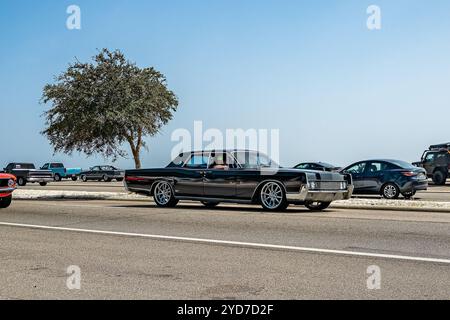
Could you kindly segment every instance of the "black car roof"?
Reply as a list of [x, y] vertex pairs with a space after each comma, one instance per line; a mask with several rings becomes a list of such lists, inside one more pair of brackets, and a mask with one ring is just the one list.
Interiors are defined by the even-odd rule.
[[337, 167], [329, 163], [321, 162], [302, 162], [296, 165], [298, 166], [304, 164], [316, 164], [320, 165], [324, 167], [331, 168], [335, 168]]

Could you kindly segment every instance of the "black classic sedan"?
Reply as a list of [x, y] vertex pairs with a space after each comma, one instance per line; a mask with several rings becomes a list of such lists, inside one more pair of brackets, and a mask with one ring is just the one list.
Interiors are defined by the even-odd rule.
[[427, 190], [428, 186], [428, 182], [425, 169], [414, 166], [406, 162], [398, 160], [370, 160], [355, 163], [342, 170], [343, 173], [351, 174], [353, 178], [354, 190], [354, 194], [376, 194], [388, 199], [397, 199], [401, 194], [406, 198], [412, 198], [418, 190]]
[[189, 152], [181, 154], [165, 168], [129, 170], [125, 171], [125, 185], [128, 191], [141, 194], [152, 196], [157, 205], [163, 207], [173, 207], [181, 200], [201, 201], [205, 206], [213, 207], [222, 202], [227, 202], [251, 204], [259, 204], [266, 210], [277, 211], [286, 209], [289, 204], [303, 205], [312, 210], [324, 210], [335, 200], [349, 199], [352, 195], [353, 187], [350, 174], [301, 170], [297, 169], [283, 169], [263, 153], [245, 150], [223, 150], [219, 151], [209, 151]]
[[80, 173], [80, 177], [83, 182], [87, 182], [89, 180], [93, 180], [109, 182], [114, 179], [119, 182], [123, 181], [124, 175], [124, 171], [116, 168], [117, 167], [106, 165], [101, 166], [96, 166], [92, 167], [89, 171], [83, 171]]

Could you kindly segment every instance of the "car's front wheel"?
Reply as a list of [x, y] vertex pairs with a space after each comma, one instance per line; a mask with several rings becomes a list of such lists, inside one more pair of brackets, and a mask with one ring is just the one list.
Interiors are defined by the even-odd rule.
[[288, 206], [288, 201], [287, 203], [285, 192], [283, 188], [279, 183], [275, 182], [268, 182], [263, 185], [260, 191], [260, 202], [262, 206], [265, 210], [272, 211], [280, 211], [285, 210]]
[[41, 187], [42, 186], [44, 186], [42, 187], [47, 186], [47, 182], [41, 182], [39, 183]]
[[105, 174], [102, 179], [104, 182], [110, 182], [111, 180], [112, 179], [107, 176]]
[[81, 179], [83, 182], [87, 182], [88, 180], [86, 175], [82, 175], [81, 178]]
[[153, 194], [154, 200], [158, 207], [175, 207], [178, 202], [178, 201], [175, 197], [173, 189], [169, 182], [165, 181], [159, 181], [155, 187]]
[[312, 211], [322, 211], [326, 209], [330, 206], [331, 202], [322, 202], [318, 201], [314, 202], [315, 201], [305, 202], [305, 207]]
[[400, 191], [397, 185], [393, 183], [388, 183], [384, 185], [383, 186], [381, 190], [381, 195], [386, 199], [396, 199], [399, 197], [400, 193]]
[[0, 198], [0, 208], [5, 208], [9, 207], [12, 201], [12, 196], [7, 196], [9, 197], [4, 197]]

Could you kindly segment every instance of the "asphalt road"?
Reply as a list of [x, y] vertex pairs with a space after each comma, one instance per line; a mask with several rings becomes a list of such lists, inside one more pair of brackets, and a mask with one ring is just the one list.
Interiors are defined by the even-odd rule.
[[[37, 184], [29, 184], [24, 187], [19, 187], [25, 189], [52, 190], [83, 191], [102, 192], [126, 192], [123, 186], [123, 182], [117, 182], [113, 181], [108, 183], [104, 182], [90, 181], [85, 183], [81, 181], [77, 181], [75, 182], [68, 180], [60, 182], [55, 182], [43, 187]], [[437, 201], [450, 201], [450, 182], [445, 186], [436, 186], [431, 184], [429, 190], [424, 192], [418, 192], [415, 198], [416, 200]], [[360, 198], [377, 198], [377, 196], [357, 196]]]
[[[173, 209], [160, 209], [149, 203], [98, 201], [16, 201], [9, 209], [0, 211], [0, 299], [44, 299], [48, 298], [87, 299], [147, 299], [337, 299], [450, 299], [450, 213], [369, 211], [332, 209], [322, 213], [312, 213], [299, 207], [290, 208], [286, 213], [263, 213], [258, 207], [226, 205], [210, 210], [196, 204], [184, 203]], [[79, 266], [81, 271], [81, 290], [68, 290], [66, 269], [71, 265]], [[368, 290], [367, 285], [367, 267], [377, 265], [381, 271], [380, 290]]]

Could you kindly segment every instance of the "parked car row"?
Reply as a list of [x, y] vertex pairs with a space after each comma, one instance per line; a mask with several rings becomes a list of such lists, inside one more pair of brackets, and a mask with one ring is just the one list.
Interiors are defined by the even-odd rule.
[[113, 180], [119, 181], [123, 181], [124, 175], [124, 171], [108, 165], [102, 166], [96, 166], [85, 171], [80, 168], [65, 168], [64, 164], [60, 163], [46, 163], [38, 170], [33, 163], [21, 163], [15, 162], [13, 163], [9, 163], [3, 170], [4, 173], [10, 174], [16, 177], [18, 186], [26, 186], [27, 183], [38, 183], [42, 186], [46, 186], [49, 182], [56, 181], [60, 181], [64, 179], [69, 179], [76, 181], [80, 178], [85, 182], [91, 180], [95, 180], [109, 182]]

